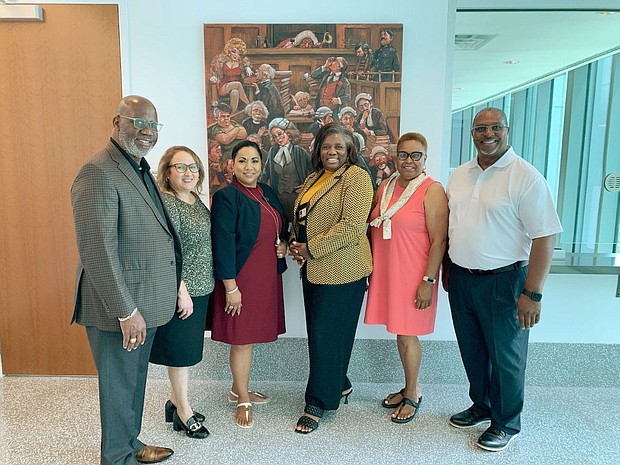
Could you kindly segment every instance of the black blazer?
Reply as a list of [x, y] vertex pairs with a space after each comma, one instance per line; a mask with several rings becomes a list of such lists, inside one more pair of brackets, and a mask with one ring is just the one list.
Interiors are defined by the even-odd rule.
[[[258, 202], [249, 198], [233, 183], [217, 191], [212, 198], [212, 239], [215, 278], [218, 280], [231, 279], [235, 278], [245, 263], [257, 239], [260, 226], [260, 206]], [[288, 223], [282, 206], [275, 192], [267, 185], [263, 183], [257, 183], [262, 188], [266, 201], [279, 212], [282, 226], [279, 237], [283, 240], [288, 240]], [[278, 261], [278, 273], [283, 273], [287, 268], [286, 259], [281, 257]]]

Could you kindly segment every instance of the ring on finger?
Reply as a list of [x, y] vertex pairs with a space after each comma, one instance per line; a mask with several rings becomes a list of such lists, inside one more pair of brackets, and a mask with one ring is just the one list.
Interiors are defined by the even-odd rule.
[[131, 338], [130, 337], [129, 342], [133, 344], [137, 342], [137, 338]]

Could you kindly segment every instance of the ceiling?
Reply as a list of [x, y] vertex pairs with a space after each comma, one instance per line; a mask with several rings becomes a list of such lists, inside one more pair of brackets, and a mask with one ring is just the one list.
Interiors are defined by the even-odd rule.
[[[455, 36], [483, 35], [492, 37], [476, 50], [460, 50], [456, 46], [454, 55], [452, 110], [456, 111], [527, 86], [536, 81], [555, 75], [560, 72], [591, 61], [601, 56], [620, 49], [620, 12], [609, 14], [599, 14], [593, 11], [482, 11], [458, 10], [456, 16]], [[461, 44], [468, 46], [476, 42], [475, 37], [462, 37]], [[512, 65], [505, 62], [518, 61]]]

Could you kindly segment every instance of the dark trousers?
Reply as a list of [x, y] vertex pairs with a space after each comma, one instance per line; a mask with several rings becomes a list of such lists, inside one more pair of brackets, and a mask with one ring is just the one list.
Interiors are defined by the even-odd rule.
[[339, 406], [343, 391], [350, 388], [351, 384], [347, 376], [348, 368], [360, 313], [366, 287], [366, 278], [350, 283], [339, 285], [320, 285], [309, 283], [303, 270], [302, 277], [310, 362], [309, 376], [305, 396], [305, 403], [328, 410], [336, 410]]
[[137, 438], [141, 430], [143, 408], [150, 352], [156, 329], [148, 329], [145, 344], [129, 352], [122, 347], [122, 332], [103, 331], [89, 326], [86, 330], [98, 373], [101, 428], [101, 465], [133, 465], [137, 464], [133, 454], [141, 449], [143, 445]]
[[449, 287], [449, 299], [454, 326], [462, 359], [470, 385], [469, 394], [475, 409], [482, 413], [490, 413], [492, 424], [510, 434], [514, 434], [520, 431], [520, 415], [523, 408], [525, 373], [529, 334], [529, 330], [522, 330], [516, 317], [517, 313], [516, 303], [523, 288], [527, 271], [527, 267], [501, 273], [488, 275], [474, 275], [459, 266], [452, 265], [450, 270]]

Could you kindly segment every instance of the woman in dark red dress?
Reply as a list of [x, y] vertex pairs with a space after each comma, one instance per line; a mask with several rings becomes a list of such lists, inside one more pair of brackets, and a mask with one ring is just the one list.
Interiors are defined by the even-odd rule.
[[233, 384], [228, 396], [230, 402], [237, 402], [235, 421], [238, 426], [249, 429], [253, 424], [252, 403], [265, 403], [268, 399], [263, 394], [248, 391], [254, 343], [274, 342], [285, 330], [283, 292], [281, 274], [286, 268], [285, 254], [288, 225], [281, 205], [274, 191], [268, 186], [257, 181], [262, 169], [260, 149], [256, 143], [245, 140], [234, 147], [232, 155], [235, 176], [232, 184], [216, 192], [213, 197], [212, 218], [214, 269], [216, 281], [212, 330], [212, 339], [230, 344], [230, 361]]

